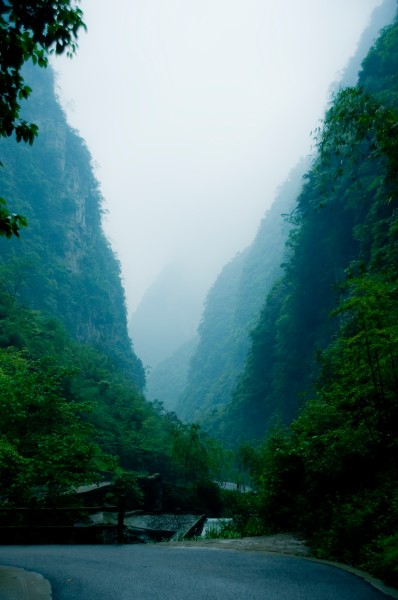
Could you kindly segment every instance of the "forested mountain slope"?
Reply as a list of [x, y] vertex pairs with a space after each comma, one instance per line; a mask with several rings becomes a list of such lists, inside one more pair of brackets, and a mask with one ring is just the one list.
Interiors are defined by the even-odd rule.
[[282, 215], [290, 212], [301, 186], [301, 181], [305, 168], [303, 160], [296, 168], [278, 192], [277, 197], [263, 219], [253, 243], [226, 265], [208, 294], [202, 319], [198, 330], [199, 336], [199, 343], [190, 363], [185, 390], [178, 400], [176, 407], [177, 414], [187, 420], [197, 419], [201, 420], [209, 413], [228, 402], [237, 378], [243, 366], [249, 346], [249, 331], [255, 326], [264, 297], [280, 272], [285, 242], [289, 228]]
[[383, 0], [383, 2], [377, 7], [373, 11], [370, 22], [362, 34], [355, 54], [350, 58], [339, 79], [331, 86], [336, 92], [340, 87], [355, 86], [358, 80], [358, 76], [362, 63], [380, 32], [385, 26], [393, 22], [396, 12], [396, 0]]
[[[265, 430], [263, 424], [277, 414], [283, 419], [290, 420], [296, 415], [301, 402], [300, 396], [317, 372], [316, 351], [327, 343], [333, 331], [333, 324], [327, 317], [334, 303], [333, 282], [345, 268], [345, 259], [356, 254], [355, 242], [341, 239], [341, 247], [330, 250], [331, 229], [334, 225], [334, 208], [331, 220], [324, 226], [321, 218], [317, 238], [301, 249], [303, 266], [302, 307], [295, 300], [289, 275], [276, 284], [279, 275], [293, 268], [289, 263], [294, 253], [294, 231], [285, 247], [289, 229], [297, 226], [297, 198], [303, 183], [303, 176], [311, 164], [304, 161], [290, 175], [289, 179], [281, 188], [273, 205], [261, 224], [256, 238], [250, 248], [227, 265], [208, 294], [199, 330], [199, 344], [191, 360], [185, 390], [176, 403], [177, 413], [184, 419], [206, 420], [206, 426], [222, 437], [232, 421], [234, 431], [231, 436], [235, 441], [262, 437]], [[356, 54], [349, 62], [343, 76], [344, 80], [355, 80], [353, 71], [364, 57], [381, 24], [392, 19], [392, 2], [388, 0], [375, 11], [368, 29], [364, 32]], [[296, 311], [295, 331], [291, 331], [292, 351], [290, 358], [286, 357], [286, 349], [280, 342], [278, 324], [280, 303], [283, 299], [285, 312]], [[250, 334], [260, 319], [258, 335], [253, 331], [253, 343], [266, 347], [257, 367], [261, 375], [242, 373], [251, 344]], [[268, 299], [269, 309], [264, 310], [264, 300], [273, 285], [273, 290]], [[276, 347], [263, 340], [270, 334], [276, 341]], [[285, 370], [278, 379], [277, 372], [283, 362]], [[267, 317], [269, 321], [264, 336], [261, 330]], [[328, 280], [328, 269], [334, 270], [332, 281]], [[283, 260], [288, 265], [281, 272], [280, 265]], [[320, 283], [314, 288], [313, 283], [319, 275]], [[267, 398], [266, 402], [255, 402], [260, 397]], [[254, 360], [251, 353], [247, 370]], [[336, 227], [343, 227], [336, 216]], [[282, 328], [285, 322], [283, 315], [280, 320]], [[275, 353], [280, 353], [281, 359], [276, 358]], [[249, 394], [251, 401], [244, 399]], [[233, 395], [233, 404], [228, 407]], [[318, 304], [323, 308], [317, 311]]]
[[386, 32], [364, 61], [358, 87], [340, 91], [326, 117], [325, 132], [318, 131], [319, 153], [309, 174], [291, 219], [294, 226], [289, 238], [290, 256], [284, 267], [283, 274], [267, 298], [258, 324], [252, 335], [252, 345], [245, 368], [233, 396], [233, 401], [218, 421], [219, 433], [228, 429], [231, 440], [261, 439], [275, 416], [288, 423], [296, 416], [302, 401], [302, 395], [315, 380], [319, 370], [317, 353], [327, 347], [340, 324], [340, 318], [330, 318], [331, 311], [339, 305], [338, 291], [346, 281], [348, 272], [359, 273], [361, 269], [367, 269], [376, 251], [380, 259], [387, 248], [390, 224], [395, 214], [395, 200], [391, 181], [394, 176], [393, 151], [382, 136], [392, 136], [394, 131], [391, 122], [394, 113], [388, 113], [387, 106], [396, 111], [396, 48], [393, 30]]
[[82, 140], [68, 125], [54, 94], [54, 79], [51, 71], [36, 70], [32, 65], [24, 71], [33, 92], [23, 116], [39, 126], [39, 135], [32, 147], [9, 138], [0, 140], [0, 154], [4, 166], [0, 171], [0, 195], [5, 198], [10, 209], [28, 218], [28, 226], [21, 229], [19, 238], [0, 237], [0, 474], [2, 484], [1, 502], [21, 505], [39, 497], [44, 501], [83, 483], [97, 481], [104, 471], [115, 471], [121, 466], [130, 470], [152, 471], [169, 465], [169, 445], [162, 415], [146, 401], [140, 391], [144, 384], [143, 367], [133, 352], [127, 332], [126, 313], [118, 263], [103, 233], [101, 223], [102, 199], [93, 172], [90, 156]]
[[[269, 308], [263, 310], [258, 329], [253, 334], [253, 345], [264, 346], [264, 354], [255, 368], [252, 352], [245, 374], [241, 376], [250, 346], [249, 334], [257, 324], [265, 298], [281, 272], [280, 263], [292, 256], [293, 232], [286, 250], [284, 246], [288, 236], [289, 223], [280, 216], [293, 210], [302, 184], [301, 178], [310, 167], [303, 162], [290, 175], [289, 179], [281, 188], [273, 206], [262, 222], [255, 240], [244, 256], [237, 256], [223, 271], [208, 294], [199, 330], [199, 344], [191, 360], [186, 386], [176, 405], [177, 412], [183, 419], [208, 419], [206, 424], [220, 435], [234, 423], [232, 438], [236, 440], [262, 436], [264, 429], [262, 424], [278, 414], [284, 419], [292, 419], [301, 403], [299, 394], [304, 391], [317, 371], [316, 349], [325, 345], [333, 331], [333, 325], [327, 317], [333, 305], [334, 295], [329, 293], [345, 266], [345, 261], [356, 254], [355, 243], [348, 238], [339, 240], [339, 246], [332, 250], [329, 243], [333, 243], [334, 207], [330, 221], [324, 227], [322, 217], [319, 222], [319, 247], [315, 238], [312, 247], [303, 248], [302, 269], [303, 280], [301, 305], [294, 300], [293, 284], [287, 276], [275, 286], [268, 300]], [[330, 86], [334, 88], [357, 81], [359, 66], [382, 26], [394, 19], [396, 0], [386, 0], [374, 13], [370, 24], [361, 37], [356, 54], [349, 61], [342, 75], [341, 83]], [[284, 315], [296, 310], [295, 330], [290, 332], [292, 340], [290, 358], [286, 357], [287, 349], [280, 341], [278, 318], [283, 329]], [[264, 340], [269, 334], [275, 338], [276, 346]], [[233, 408], [223, 411], [230, 401], [234, 394]], [[279, 315], [279, 304], [284, 301], [283, 315]], [[262, 330], [265, 319], [269, 319], [265, 334]], [[291, 226], [296, 222], [297, 213], [291, 216]], [[267, 398], [266, 402], [257, 402], [254, 398]], [[319, 274], [320, 280], [314, 289], [313, 284]], [[331, 281], [328, 269], [335, 271]], [[279, 360], [273, 353], [285, 358]], [[340, 226], [336, 215], [336, 227]], [[248, 394], [252, 400], [244, 400]], [[249, 374], [250, 367], [256, 370]]]
[[55, 96], [52, 70], [42, 70], [30, 66], [25, 68], [25, 79], [34, 91], [22, 117], [39, 125], [39, 135], [32, 147], [9, 139], [1, 140], [0, 151], [4, 166], [0, 171], [0, 196], [5, 198], [13, 210], [27, 217], [29, 226], [21, 231], [20, 239], [1, 239], [0, 278], [1, 291], [31, 309], [40, 310], [61, 320], [70, 334], [77, 340], [94, 345], [115, 358], [140, 388], [144, 383], [144, 373], [140, 362], [133, 352], [127, 330], [124, 292], [121, 284], [119, 264], [104, 235], [101, 224], [102, 200], [97, 181], [94, 176], [89, 153], [82, 139], [70, 128]]
[[317, 136], [318, 153], [304, 189], [298, 200], [295, 228], [291, 236], [291, 257], [280, 280], [264, 307], [261, 320], [253, 335], [253, 342], [246, 368], [229, 411], [225, 413], [232, 435], [239, 435], [242, 425], [234, 420], [243, 416], [247, 434], [258, 438], [270, 425], [269, 417], [276, 407], [285, 420], [291, 420], [294, 400], [289, 389], [305, 382], [302, 373], [314, 374], [315, 350], [321, 348], [318, 358], [318, 376], [314, 377], [297, 418], [288, 426], [275, 425], [251, 457], [252, 470], [258, 483], [260, 515], [269, 530], [300, 530], [309, 541], [318, 556], [360, 566], [398, 587], [398, 191], [398, 25], [398, 20], [385, 28], [363, 63], [358, 86], [341, 90], [332, 101]]
[[149, 474], [159, 471], [167, 482], [191, 482], [191, 472], [197, 477], [207, 476], [208, 468], [200, 435], [196, 435], [196, 453], [189, 462], [180, 450], [189, 431], [173, 416], [167, 415], [158, 404], [147, 402], [143, 394], [144, 371], [140, 360], [135, 356], [127, 333], [126, 310], [118, 263], [104, 235], [101, 224], [102, 200], [94, 174], [89, 153], [80, 137], [68, 125], [55, 96], [53, 73], [30, 65], [23, 74], [33, 90], [23, 117], [39, 126], [39, 134], [33, 145], [17, 144], [13, 138], [0, 140], [0, 155], [4, 166], [0, 171], [0, 193], [11, 210], [28, 218], [28, 226], [21, 229], [19, 238], [0, 237], [0, 454], [1, 506], [51, 502], [80, 485], [123, 475], [124, 486], [134, 495], [137, 491], [134, 473]]

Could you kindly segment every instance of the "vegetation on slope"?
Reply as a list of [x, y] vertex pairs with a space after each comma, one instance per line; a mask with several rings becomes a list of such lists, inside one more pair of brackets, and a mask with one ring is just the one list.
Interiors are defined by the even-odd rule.
[[[292, 418], [292, 390], [295, 394], [311, 380], [301, 410], [290, 426], [275, 423], [266, 439], [251, 453], [251, 469], [259, 491], [258, 514], [268, 530], [298, 529], [307, 536], [318, 555], [361, 566], [398, 586], [398, 446], [398, 286], [398, 164], [398, 96], [398, 26], [396, 22], [385, 29], [364, 62], [358, 86], [341, 90], [334, 98], [317, 135], [318, 153], [294, 214], [295, 228], [290, 237], [291, 254], [283, 276], [268, 298], [259, 325], [253, 334], [253, 343], [245, 373], [237, 390], [231, 415], [246, 415], [246, 424], [252, 434], [261, 435], [261, 427], [254, 423], [255, 417], [262, 419], [263, 432], [270, 427], [268, 408], [271, 400], [286, 423]], [[233, 432], [239, 432], [241, 425], [231, 423]]]
[[164, 496], [168, 507], [200, 506], [200, 489], [203, 495], [202, 506], [207, 505], [203, 485], [208, 487], [209, 498], [218, 496], [209, 480], [221, 477], [222, 450], [196, 426], [182, 424], [173, 413], [167, 413], [159, 403], [150, 403], [118, 366], [114, 359], [94, 348], [72, 340], [59, 321], [40, 312], [23, 308], [6, 295], [0, 293], [0, 407], [2, 417], [0, 421], [0, 472], [2, 483], [0, 504], [19, 505], [35, 501], [52, 502], [58, 496], [80, 485], [114, 477], [124, 471], [143, 474], [161, 473], [168, 491], [171, 485], [181, 487], [179, 494], [170, 491]]
[[184, 426], [172, 415], [167, 415], [159, 405], [147, 402], [141, 391], [144, 385], [144, 373], [141, 363], [133, 352], [127, 330], [125, 305], [119, 265], [104, 235], [101, 224], [102, 200], [91, 164], [91, 158], [82, 140], [68, 125], [54, 94], [54, 79], [51, 70], [41, 72], [27, 64], [23, 73], [24, 78], [35, 90], [22, 115], [26, 122], [35, 122], [40, 128], [40, 135], [32, 147], [15, 143], [12, 139], [2, 140], [1, 151], [5, 166], [0, 173], [0, 193], [13, 201], [13, 208], [27, 218], [28, 224], [19, 237], [1, 238], [0, 281], [0, 469], [2, 478], [1, 503], [20, 504], [35, 499], [51, 500], [57, 495], [81, 484], [98, 480], [121, 468], [143, 473], [161, 471], [165, 478], [175, 482], [186, 480], [190, 485], [206, 474], [207, 465], [197, 468], [192, 457], [187, 461], [181, 450], [176, 451], [175, 440], [185, 435]]
[[[148, 402], [142, 394], [145, 378], [141, 362], [134, 354], [127, 331], [126, 310], [119, 265], [101, 229], [102, 199], [85, 143], [69, 126], [55, 97], [53, 72], [37, 70], [34, 65], [47, 66], [46, 53], [53, 44], [68, 43], [69, 25], [74, 37], [80, 25], [81, 10], [67, 11], [74, 2], [24, 3], [23, 7], [12, 1], [0, 8], [1, 52], [16, 42], [22, 53], [10, 68], [13, 74], [13, 90], [20, 100], [32, 96], [22, 111], [18, 101], [11, 106], [14, 122], [0, 130], [2, 138], [16, 132], [17, 140], [32, 142], [39, 127], [41, 133], [32, 147], [7, 139], [1, 140], [0, 150], [4, 161], [0, 174], [0, 194], [12, 201], [13, 209], [25, 217], [13, 220], [6, 208], [0, 210], [1, 256], [0, 267], [0, 444], [1, 504], [21, 504], [37, 501], [47, 502], [81, 484], [95, 481], [117, 474], [121, 469], [147, 474], [159, 471], [167, 482], [183, 486], [189, 501], [198, 501], [200, 495], [192, 493], [217, 470], [219, 449], [197, 426], [183, 425], [173, 413], [166, 413], [160, 403]], [[43, 38], [48, 32], [45, 15], [51, 20], [58, 9], [63, 9], [58, 29], [51, 39]], [[6, 54], [1, 53], [0, 61], [3, 102], [8, 76]], [[26, 19], [32, 19], [32, 30], [27, 28]], [[4, 218], [13, 231], [4, 230]], [[33, 64], [25, 64], [29, 57], [33, 57]], [[183, 497], [175, 499], [181, 507]], [[28, 226], [19, 232], [21, 224]]]
[[92, 344], [112, 355], [141, 388], [144, 383], [144, 373], [141, 363], [133, 353], [127, 331], [124, 293], [120, 278], [120, 267], [104, 235], [101, 224], [102, 198], [91, 165], [91, 158], [83, 141], [68, 125], [54, 94], [54, 78], [51, 70], [37, 71], [31, 66], [25, 70], [25, 78], [36, 91], [23, 115], [39, 124], [40, 135], [32, 147], [16, 143], [10, 139], [1, 141], [0, 149], [5, 167], [0, 172], [0, 195], [12, 199], [15, 210], [26, 216], [29, 226], [23, 230], [19, 239], [1, 239], [0, 288], [25, 307], [42, 311], [61, 320], [70, 334], [79, 341]]
[[229, 402], [238, 377], [243, 367], [250, 345], [249, 332], [256, 325], [264, 297], [280, 273], [280, 265], [283, 259], [284, 245], [290, 226], [283, 219], [282, 214], [289, 212], [302, 185], [302, 176], [305, 171], [305, 161], [302, 161], [291, 173], [288, 179], [279, 189], [275, 201], [263, 219], [253, 243], [225, 266], [208, 294], [202, 319], [198, 330], [199, 342], [196, 350], [191, 359], [185, 388], [176, 405], [177, 414], [187, 420], [197, 419], [202, 422], [211, 414], [213, 419]]

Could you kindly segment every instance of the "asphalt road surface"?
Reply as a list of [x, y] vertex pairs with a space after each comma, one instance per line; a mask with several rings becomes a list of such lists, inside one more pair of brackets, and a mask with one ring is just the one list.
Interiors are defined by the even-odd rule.
[[123, 546], [0, 546], [0, 564], [16, 566], [39, 572], [51, 582], [54, 600], [206, 600], [386, 600], [386, 596], [359, 577], [335, 567], [302, 559], [257, 552], [245, 552], [194, 547], [184, 548], [150, 545], [127, 545]]

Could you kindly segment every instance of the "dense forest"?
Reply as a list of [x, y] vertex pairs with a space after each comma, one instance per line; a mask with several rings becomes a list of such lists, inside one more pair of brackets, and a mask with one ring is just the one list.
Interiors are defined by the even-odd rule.
[[291, 226], [282, 273], [267, 296], [259, 320], [251, 335], [251, 345], [245, 366], [228, 405], [208, 424], [227, 443], [255, 441], [253, 448], [246, 446], [246, 455], [259, 491], [258, 516], [268, 531], [296, 529], [305, 534], [318, 556], [332, 558], [367, 568], [397, 584], [398, 580], [398, 524], [397, 455], [398, 380], [397, 373], [398, 343], [397, 249], [398, 135], [398, 22], [385, 28], [363, 62], [357, 85], [336, 91], [321, 125], [314, 133], [317, 151], [303, 188], [288, 219]]
[[[364, 294], [364, 282], [380, 280], [386, 283], [393, 275], [394, 256], [395, 178], [395, 122], [396, 82], [394, 77], [396, 56], [394, 35], [395, 25], [385, 30], [364, 61], [357, 88], [342, 88], [334, 97], [323, 124], [315, 133], [318, 149], [312, 168], [305, 177], [305, 185], [288, 219], [292, 227], [287, 244], [288, 257], [285, 262], [282, 275], [275, 283], [264, 304], [259, 321], [251, 333], [252, 344], [244, 371], [238, 383], [229, 409], [235, 414], [230, 423], [239, 423], [232, 435], [237, 435], [244, 418], [245, 437], [259, 438], [263, 435], [275, 410], [283, 422], [290, 421], [297, 413], [301, 392], [312, 393], [308, 384], [316, 381], [323, 367], [324, 351], [337, 342], [350, 315], [350, 296]], [[376, 288], [370, 288], [373, 295]]]

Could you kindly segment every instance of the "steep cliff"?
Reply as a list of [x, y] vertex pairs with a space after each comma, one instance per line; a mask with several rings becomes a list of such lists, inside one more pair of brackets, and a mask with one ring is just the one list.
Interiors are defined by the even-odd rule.
[[[258, 236], [249, 250], [240, 275], [229, 264], [209, 293], [199, 332], [200, 342], [191, 362], [186, 389], [177, 403], [177, 412], [185, 419], [206, 419], [206, 426], [221, 437], [236, 441], [262, 437], [273, 418], [277, 416], [289, 422], [296, 415], [302, 401], [302, 395], [318, 372], [317, 351], [327, 345], [336, 327], [328, 315], [338, 301], [334, 287], [341, 281], [345, 268], [358, 254], [360, 245], [354, 231], [364, 217], [362, 207], [346, 200], [347, 192], [343, 190], [334, 207], [328, 206], [322, 211], [324, 181], [316, 171], [303, 166], [297, 168], [280, 192], [259, 230]], [[362, 37], [356, 55], [350, 60], [341, 81], [355, 82], [358, 76], [358, 68], [382, 25], [390, 22], [397, 3], [387, 0], [375, 11], [372, 21]], [[307, 208], [308, 218], [302, 225], [300, 212], [304, 202], [315, 207], [314, 211]], [[300, 195], [301, 177], [308, 169], [304, 189]], [[291, 213], [288, 223], [281, 218], [281, 213]], [[336, 89], [342, 84], [338, 83], [330, 87]], [[289, 223], [292, 229], [288, 240]], [[236, 277], [242, 278], [236, 285]], [[225, 323], [221, 331], [219, 323]]]
[[194, 270], [189, 271], [177, 262], [166, 265], [160, 272], [158, 276], [145, 293], [139, 305], [131, 317], [129, 324], [129, 330], [132, 338], [134, 339], [137, 351], [145, 366], [149, 365], [148, 382], [151, 377], [151, 370], [164, 360], [169, 358], [179, 347], [187, 342], [194, 336], [200, 316], [203, 300]]
[[260, 441], [250, 460], [258, 483], [261, 517], [276, 531], [298, 529], [309, 540], [317, 556], [357, 566], [394, 585], [398, 586], [398, 486], [398, 116], [398, 15], [394, 22], [384, 29], [365, 59], [356, 86], [342, 89], [332, 99], [316, 137], [318, 151], [304, 188], [297, 201], [293, 233], [290, 237], [291, 255], [285, 266], [283, 275], [267, 299], [259, 323], [252, 336], [252, 343], [245, 369], [231, 403], [223, 416], [230, 428], [219, 429], [232, 444], [251, 438]]
[[307, 177], [302, 193], [298, 196], [292, 221], [293, 229], [289, 238], [290, 255], [283, 268], [282, 276], [268, 295], [258, 323], [251, 336], [251, 347], [244, 370], [238, 382], [230, 404], [222, 414], [218, 415], [215, 429], [232, 443], [249, 439], [261, 439], [276, 418], [287, 424], [297, 416], [306, 394], [311, 396], [320, 372], [320, 358], [336, 337], [343, 321], [334, 314], [353, 274], [373, 274], [380, 269], [386, 282], [395, 271], [391, 265], [394, 260], [396, 209], [396, 147], [394, 115], [397, 109], [397, 23], [384, 31], [364, 60], [357, 87], [341, 90], [333, 100], [318, 135], [319, 152]]
[[22, 231], [20, 239], [1, 240], [0, 283], [4, 292], [12, 296], [26, 307], [39, 310], [59, 318], [73, 338], [97, 347], [113, 357], [133, 379], [137, 386], [142, 387], [144, 383], [144, 372], [141, 364], [133, 352], [127, 329], [124, 293], [121, 283], [119, 264], [103, 232], [101, 224], [102, 198], [92, 165], [90, 155], [82, 139], [67, 123], [54, 91], [54, 74], [48, 69], [44, 71], [31, 66], [25, 69], [25, 78], [33, 92], [23, 116], [39, 125], [39, 136], [32, 147], [8, 139], [1, 141], [0, 151], [4, 167], [0, 172], [0, 195], [6, 199], [11, 210], [21, 213], [28, 218], [28, 227]]
[[252, 328], [256, 325], [264, 298], [279, 274], [284, 252], [284, 247], [290, 226], [286, 221], [284, 216], [291, 211], [302, 184], [302, 178], [307, 166], [306, 161], [302, 161], [292, 172], [286, 182], [282, 185], [272, 206], [267, 212], [262, 221], [253, 243], [226, 265], [209, 292], [206, 301], [202, 319], [198, 330], [199, 336], [199, 344], [191, 359], [185, 388], [176, 405], [177, 414], [185, 419], [203, 419], [229, 402], [238, 377], [243, 367], [250, 345], [249, 335]]

